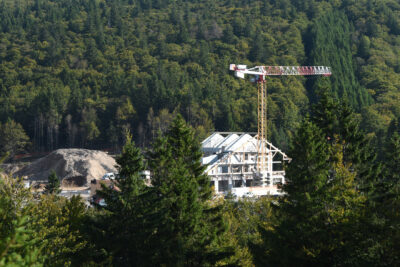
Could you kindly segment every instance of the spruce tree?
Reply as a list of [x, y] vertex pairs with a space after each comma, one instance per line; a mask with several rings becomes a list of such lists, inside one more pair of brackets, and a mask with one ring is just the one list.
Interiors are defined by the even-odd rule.
[[285, 194], [276, 207], [276, 211], [281, 218], [274, 228], [261, 228], [263, 244], [254, 248], [256, 262], [261, 266], [265, 265], [288, 266], [312, 266], [350, 265], [361, 261], [356, 254], [361, 251], [358, 246], [361, 229], [359, 221], [363, 218], [365, 199], [358, 191], [354, 179], [356, 174], [351, 170], [351, 165], [343, 162], [343, 144], [339, 142], [336, 136], [332, 142], [328, 142], [323, 131], [314, 124], [306, 120], [302, 123], [297, 132], [291, 148], [288, 153], [293, 159], [286, 169], [286, 183], [283, 187]]
[[326, 90], [320, 93], [318, 102], [312, 106], [311, 113], [311, 119], [323, 132], [329, 142], [333, 143], [336, 141], [342, 143], [343, 160], [345, 164], [351, 164], [356, 174], [356, 180], [363, 191], [368, 194], [380, 173], [381, 169], [380, 163], [376, 162], [377, 153], [373, 146], [371, 140], [365, 132], [360, 129], [359, 122], [355, 113], [346, 100], [340, 101], [334, 97], [330, 91]]
[[47, 194], [54, 194], [56, 195], [60, 193], [61, 191], [60, 186], [60, 182], [55, 171], [53, 170], [50, 174], [48, 178], [48, 183], [45, 187], [44, 193]]
[[293, 160], [287, 168], [286, 179], [286, 183], [283, 188], [286, 194], [280, 202], [279, 206], [284, 218], [276, 228], [274, 233], [268, 231], [264, 232], [263, 239], [265, 245], [263, 253], [258, 252], [256, 259], [259, 265], [267, 264], [288, 266], [295, 264], [304, 266], [313, 263], [312, 258], [316, 256], [315, 237], [322, 238], [326, 234], [321, 224], [321, 211], [323, 207], [324, 190], [327, 183], [330, 166], [328, 161], [329, 157], [329, 149], [324, 135], [320, 129], [314, 124], [308, 121], [304, 121], [298, 130], [291, 148], [288, 153]]
[[188, 126], [179, 114], [175, 119], [164, 137], [159, 137], [153, 146], [153, 150], [149, 154], [149, 165], [152, 175], [152, 181], [154, 196], [154, 208], [157, 212], [157, 219], [154, 223], [154, 233], [151, 244], [155, 249], [152, 259], [153, 264], [169, 266], [204, 266], [213, 265], [220, 259], [226, 256], [223, 249], [213, 246], [219, 232], [223, 231], [222, 219], [217, 210], [211, 208], [209, 202], [212, 194], [209, 177], [204, 172], [205, 167], [201, 165], [201, 157], [200, 146], [194, 135], [194, 131]]
[[374, 227], [374, 233], [373, 237], [376, 242], [376, 246], [380, 249], [380, 253], [376, 253], [376, 262], [383, 266], [396, 266], [400, 264], [400, 258], [398, 255], [400, 240], [400, 217], [399, 213], [400, 205], [400, 129], [396, 120], [393, 120], [389, 128], [384, 151], [383, 166], [383, 172], [381, 177], [377, 182], [371, 203], [371, 212], [373, 220], [370, 227]]
[[128, 133], [126, 143], [121, 154], [117, 159], [119, 173], [114, 183], [108, 186], [103, 185], [101, 191], [98, 191], [98, 196], [104, 199], [106, 204], [103, 208], [106, 211], [95, 218], [95, 227], [93, 236], [100, 235], [92, 242], [98, 242], [98, 246], [100, 250], [105, 248], [113, 259], [113, 263], [118, 266], [145, 266], [150, 264], [149, 260], [143, 255], [148, 253], [145, 241], [152, 229], [145, 225], [144, 216], [149, 216], [146, 213], [146, 197], [142, 196], [146, 193], [146, 187], [142, 176], [142, 172], [145, 168], [145, 164], [143, 156], [140, 149], [136, 147], [130, 135]]

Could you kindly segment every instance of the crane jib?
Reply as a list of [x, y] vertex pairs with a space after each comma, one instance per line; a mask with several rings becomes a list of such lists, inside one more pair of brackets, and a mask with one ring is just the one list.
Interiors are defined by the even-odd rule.
[[264, 75], [268, 76], [277, 75], [327, 75], [327, 76], [331, 75], [331, 72], [329, 67], [321, 66], [272, 66], [265, 66], [267, 67], [263, 67], [263, 69]]
[[246, 65], [240, 65], [230, 64], [230, 70], [235, 71], [235, 76], [243, 79], [245, 75], [266, 76], [273, 76], [296, 75], [300, 75], [304, 76], [311, 75], [319, 75], [328, 76], [332, 75], [330, 67], [322, 66], [258, 66], [248, 69]]

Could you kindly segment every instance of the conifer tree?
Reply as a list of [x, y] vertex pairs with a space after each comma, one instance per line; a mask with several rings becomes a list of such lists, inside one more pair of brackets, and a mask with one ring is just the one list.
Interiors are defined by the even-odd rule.
[[211, 265], [227, 255], [223, 249], [212, 246], [217, 237], [217, 233], [223, 231], [222, 219], [218, 211], [210, 207], [211, 190], [209, 177], [204, 174], [204, 168], [201, 164], [201, 156], [200, 147], [191, 128], [187, 126], [182, 117], [178, 114], [164, 137], [159, 137], [153, 146], [153, 150], [149, 154], [149, 165], [152, 175], [152, 183], [155, 197], [154, 202], [154, 209], [157, 210], [158, 219], [155, 223], [151, 246], [157, 249], [152, 258], [153, 264], [171, 266], [206, 266]]
[[311, 119], [323, 132], [327, 140], [331, 143], [337, 141], [342, 143], [343, 153], [343, 160], [345, 164], [351, 164], [356, 173], [356, 180], [365, 193], [371, 190], [376, 180], [380, 173], [381, 168], [378, 162], [375, 161], [377, 154], [371, 143], [371, 139], [360, 129], [358, 120], [352, 109], [346, 100], [340, 101], [333, 96], [328, 90], [320, 93], [318, 102], [312, 106], [311, 113]]
[[355, 173], [351, 171], [351, 165], [344, 163], [342, 144], [338, 142], [336, 137], [332, 144], [328, 143], [324, 133], [314, 124], [308, 121], [304, 121], [298, 130], [289, 153], [293, 160], [287, 168], [286, 183], [282, 188], [287, 194], [278, 202], [277, 211], [282, 218], [276, 225], [274, 230], [268, 229], [262, 229], [263, 245], [254, 247], [256, 262], [261, 266], [264, 264], [282, 266], [325, 266], [360, 263], [357, 255], [360, 251], [358, 244], [361, 235], [359, 222], [363, 217], [365, 199], [358, 191], [354, 181]]
[[383, 170], [381, 178], [377, 181], [371, 203], [371, 212], [373, 220], [370, 227], [374, 227], [374, 233], [370, 236], [376, 240], [375, 246], [378, 247], [380, 253], [376, 253], [376, 262], [384, 266], [396, 266], [400, 264], [400, 260], [398, 256], [400, 237], [400, 216], [398, 212], [400, 205], [400, 132], [398, 122], [393, 120], [389, 128], [384, 151], [383, 164]]
[[293, 160], [287, 169], [286, 179], [286, 183], [283, 188], [286, 194], [280, 204], [280, 210], [285, 213], [284, 219], [276, 226], [275, 232], [268, 230], [263, 230], [263, 245], [255, 247], [255, 259], [258, 266], [267, 265], [278, 265], [289, 266], [297, 261], [298, 265], [304, 265], [312, 262], [307, 255], [311, 248], [312, 238], [316, 236], [320, 237], [325, 234], [321, 228], [320, 211], [323, 207], [322, 199], [329, 172], [329, 150], [323, 133], [316, 125], [308, 121], [304, 121], [299, 128], [289, 153]]
[[[100, 237], [92, 242], [98, 242], [98, 248], [105, 248], [113, 258], [113, 264], [121, 266], [146, 266], [151, 263], [144, 255], [151, 252], [146, 251], [146, 239], [152, 229], [145, 225], [144, 216], [147, 216], [146, 203], [147, 198], [142, 195], [147, 191], [142, 176], [142, 172], [145, 166], [143, 156], [139, 148], [136, 147], [129, 132], [122, 153], [117, 159], [119, 173], [114, 184], [109, 186], [103, 185], [102, 190], [97, 193], [99, 197], [104, 198], [106, 205], [104, 208], [105, 213], [98, 216], [95, 220], [98, 235], [105, 231], [105, 236]], [[96, 235], [96, 228], [93, 234]]]
[[60, 193], [61, 191], [60, 186], [60, 182], [55, 171], [53, 170], [50, 174], [48, 178], [48, 183], [45, 187], [44, 193], [47, 194], [54, 194], [56, 195]]

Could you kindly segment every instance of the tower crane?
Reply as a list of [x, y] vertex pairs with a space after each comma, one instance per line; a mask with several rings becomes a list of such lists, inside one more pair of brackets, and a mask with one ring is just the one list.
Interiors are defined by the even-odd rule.
[[230, 64], [230, 70], [233, 71], [236, 77], [244, 79], [246, 74], [252, 76], [250, 81], [257, 83], [258, 91], [258, 119], [257, 150], [256, 174], [261, 181], [263, 186], [267, 184], [272, 173], [272, 156], [270, 150], [266, 148], [267, 124], [267, 99], [266, 76], [285, 76], [300, 75], [304, 76], [313, 75], [331, 76], [331, 67], [321, 66], [258, 66], [251, 68], [249, 68], [245, 65]]

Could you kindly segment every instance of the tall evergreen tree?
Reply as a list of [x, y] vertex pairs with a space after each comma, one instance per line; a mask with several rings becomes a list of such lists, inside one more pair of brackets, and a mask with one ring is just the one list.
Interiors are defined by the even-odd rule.
[[259, 249], [255, 255], [256, 261], [261, 267], [263, 264], [274, 265], [289, 266], [297, 261], [297, 265], [305, 265], [312, 262], [312, 257], [316, 257], [316, 255], [307, 256], [307, 252], [316, 253], [312, 251], [313, 237], [322, 237], [325, 233], [321, 226], [321, 222], [320, 218], [323, 205], [322, 201], [324, 192], [324, 188], [327, 182], [330, 167], [328, 162], [329, 156], [329, 149], [322, 131], [314, 124], [308, 121], [304, 121], [298, 130], [291, 148], [289, 154], [293, 159], [287, 170], [286, 183], [283, 189], [287, 194], [281, 202], [282, 209], [285, 213], [284, 219], [276, 228], [275, 233], [269, 231], [265, 231], [263, 237], [264, 244]]
[[61, 192], [60, 185], [60, 181], [55, 171], [53, 170], [49, 176], [48, 179], [48, 183], [45, 187], [44, 193], [47, 194], [54, 194], [56, 195]]
[[343, 161], [347, 164], [351, 164], [356, 174], [356, 179], [363, 191], [367, 193], [372, 187], [380, 173], [381, 168], [378, 162], [376, 162], [377, 152], [373, 147], [370, 136], [369, 138], [365, 132], [360, 129], [359, 122], [355, 113], [346, 100], [340, 101], [336, 98], [328, 91], [322, 91], [319, 95], [319, 101], [311, 107], [311, 119], [323, 132], [325, 136], [330, 143], [337, 141], [342, 142], [343, 154]]
[[[151, 229], [145, 225], [143, 217], [147, 216], [144, 201], [147, 199], [142, 195], [147, 191], [142, 176], [142, 172], [145, 168], [143, 156], [140, 149], [136, 147], [129, 133], [121, 155], [117, 159], [119, 175], [117, 177], [115, 182], [108, 186], [103, 185], [102, 190], [98, 192], [98, 196], [104, 199], [106, 204], [104, 208], [105, 212], [95, 219], [96, 228], [101, 231], [95, 231], [94, 235], [100, 235], [93, 241], [98, 243], [98, 248], [105, 248], [113, 259], [114, 264], [120, 266], [146, 266], [152, 264], [143, 256], [148, 253], [145, 242], [147, 234], [151, 233]], [[105, 231], [105, 236], [101, 234]]]
[[212, 210], [209, 201], [212, 194], [209, 177], [204, 174], [204, 168], [201, 164], [201, 157], [200, 146], [194, 135], [194, 131], [188, 126], [179, 114], [173, 122], [165, 137], [159, 137], [153, 146], [153, 150], [149, 154], [149, 165], [152, 175], [152, 183], [155, 197], [154, 202], [154, 209], [157, 210], [158, 219], [154, 227], [154, 233], [151, 244], [155, 249], [152, 259], [153, 264], [171, 266], [205, 266], [212, 265], [220, 259], [228, 255], [218, 248], [213, 246], [219, 232], [223, 231], [223, 222], [218, 210]]
[[278, 202], [277, 211], [282, 218], [273, 230], [269, 229], [263, 229], [263, 245], [256, 247], [255, 257], [260, 266], [264, 264], [284, 266], [314, 266], [349, 265], [359, 263], [358, 254], [360, 250], [358, 244], [361, 235], [359, 221], [363, 216], [365, 199], [358, 191], [354, 181], [355, 173], [351, 171], [351, 165], [344, 163], [342, 144], [336, 141], [331, 145], [327, 142], [325, 134], [313, 123], [305, 120], [298, 130], [289, 154], [293, 159], [287, 169], [286, 184], [282, 187], [287, 194]]
[[400, 240], [400, 216], [398, 211], [400, 207], [400, 129], [397, 120], [393, 120], [389, 128], [384, 151], [383, 164], [383, 172], [376, 184], [373, 196], [370, 206], [371, 206], [372, 221], [370, 227], [375, 230], [370, 236], [376, 241], [375, 246], [378, 251], [376, 254], [376, 262], [382, 266], [396, 266], [400, 264], [400, 259], [398, 255]]

